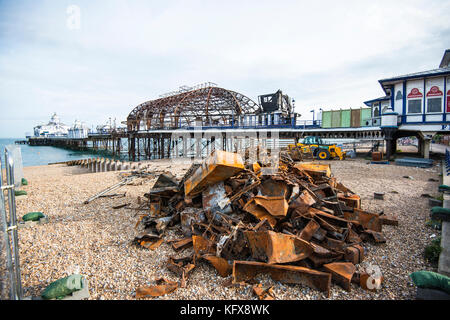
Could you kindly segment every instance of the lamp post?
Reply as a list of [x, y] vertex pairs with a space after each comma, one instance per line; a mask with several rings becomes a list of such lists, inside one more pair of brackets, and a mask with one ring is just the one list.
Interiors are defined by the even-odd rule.
[[313, 125], [315, 125], [315, 110], [314, 109], [309, 111], [313, 113]]
[[294, 128], [296, 124], [295, 105], [295, 100], [293, 97], [292, 102], [292, 108], [291, 115], [292, 113], [291, 120], [291, 124]]

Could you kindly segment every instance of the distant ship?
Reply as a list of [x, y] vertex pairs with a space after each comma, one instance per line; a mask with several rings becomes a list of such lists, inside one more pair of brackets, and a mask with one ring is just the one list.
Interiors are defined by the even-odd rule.
[[37, 137], [67, 137], [70, 127], [62, 123], [56, 113], [54, 113], [51, 118], [47, 125], [39, 125], [35, 127], [34, 128], [34, 136]]
[[[47, 125], [39, 125], [34, 128], [34, 137], [62, 137], [72, 139], [80, 139], [87, 138], [90, 131], [88, 127], [78, 120], [75, 120], [74, 126], [70, 127], [61, 122], [59, 117], [55, 112], [51, 118]], [[27, 138], [29, 137], [27, 134]]]

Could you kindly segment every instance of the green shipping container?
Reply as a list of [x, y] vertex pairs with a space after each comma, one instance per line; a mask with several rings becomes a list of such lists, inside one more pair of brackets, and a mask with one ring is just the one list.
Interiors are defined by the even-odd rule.
[[331, 128], [331, 121], [332, 111], [323, 111], [322, 114], [322, 128]]
[[339, 128], [360, 127], [367, 126], [366, 121], [371, 118], [371, 108], [361, 108], [359, 109], [334, 110], [326, 111], [322, 111], [322, 128]]
[[361, 111], [361, 126], [363, 127], [367, 126], [367, 123], [366, 123], [371, 117], [371, 108], [362, 108]]
[[339, 128], [341, 124], [341, 111], [339, 110], [334, 110], [332, 111], [331, 122], [331, 127], [334, 128]]
[[351, 123], [351, 110], [341, 110], [341, 123], [340, 127], [345, 128], [350, 127]]

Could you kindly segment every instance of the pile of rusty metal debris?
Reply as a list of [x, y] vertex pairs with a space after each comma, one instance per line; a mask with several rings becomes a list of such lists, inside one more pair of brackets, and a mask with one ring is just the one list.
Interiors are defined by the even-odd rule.
[[[370, 274], [358, 272], [355, 266], [363, 261], [365, 253], [362, 243], [369, 240], [379, 244], [387, 241], [381, 231], [384, 224], [397, 225], [397, 219], [384, 215], [362, 211], [360, 197], [332, 177], [330, 166], [316, 163], [294, 162], [285, 157], [280, 157], [278, 168], [269, 168], [260, 162], [246, 163], [239, 154], [217, 150], [201, 164], [193, 164], [180, 182], [169, 174], [161, 174], [152, 189], [145, 196], [149, 201], [150, 213], [141, 219], [146, 231], [134, 239], [134, 244], [155, 250], [163, 241], [166, 230], [173, 227], [178, 228], [184, 234], [184, 238], [168, 241], [177, 252], [193, 246], [193, 254], [182, 258], [168, 257], [167, 268], [180, 276], [180, 283], [161, 279], [156, 286], [138, 288], [136, 297], [164, 295], [185, 286], [189, 274], [200, 260], [209, 262], [223, 278], [232, 275], [233, 283], [251, 283], [259, 273], [269, 274], [273, 280], [293, 284], [301, 284], [325, 292], [329, 297], [331, 280], [350, 292], [350, 282], [358, 283], [365, 289], [371, 289]], [[265, 290], [259, 285], [252, 288], [261, 299], [273, 299], [270, 288]]]

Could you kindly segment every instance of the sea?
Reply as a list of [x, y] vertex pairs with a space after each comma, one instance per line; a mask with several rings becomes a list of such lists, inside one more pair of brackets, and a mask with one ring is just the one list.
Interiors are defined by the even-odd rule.
[[[98, 155], [92, 152], [80, 151], [76, 151], [62, 148], [47, 146], [32, 146], [20, 144], [15, 144], [15, 141], [26, 140], [23, 138], [0, 138], [0, 155], [2, 164], [2, 168], [5, 168], [5, 147], [8, 145], [13, 145], [20, 147], [22, 159], [23, 167], [47, 165], [50, 163], [61, 162], [89, 158], [97, 157]], [[107, 156], [103, 155], [101, 157], [109, 158]]]

